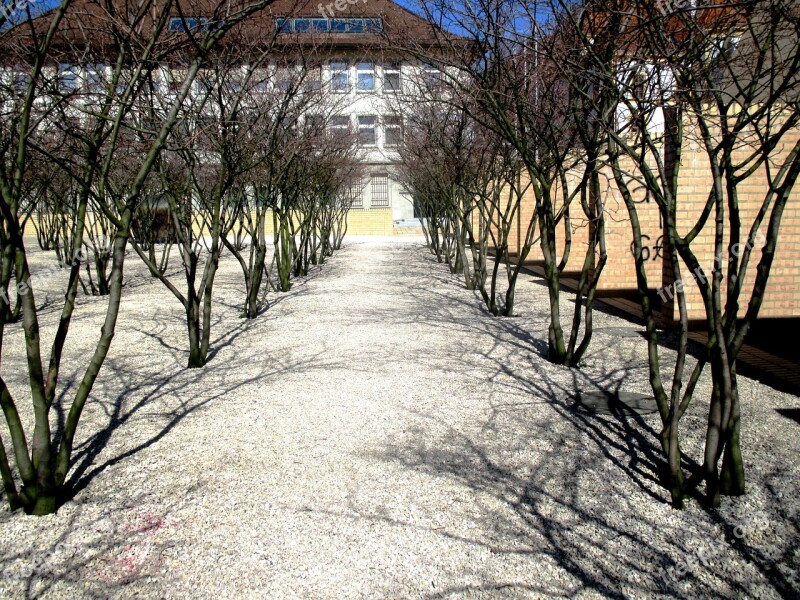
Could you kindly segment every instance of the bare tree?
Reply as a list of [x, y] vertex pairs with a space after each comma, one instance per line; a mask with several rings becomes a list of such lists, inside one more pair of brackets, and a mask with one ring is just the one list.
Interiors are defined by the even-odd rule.
[[[677, 507], [698, 483], [705, 481], [708, 504], [718, 506], [721, 494], [744, 494], [745, 482], [740, 443], [740, 413], [736, 377], [736, 357], [762, 305], [776, 249], [783, 212], [800, 172], [797, 98], [800, 40], [797, 8], [784, 2], [765, 1], [722, 5], [658, 7], [642, 2], [594, 2], [581, 12], [564, 10], [584, 58], [584, 79], [616, 96], [616, 107], [596, 122], [605, 128], [609, 139], [606, 159], [628, 212], [632, 231], [637, 284], [647, 327], [650, 380], [662, 419], [661, 443], [668, 463], [665, 482]], [[679, 316], [677, 358], [668, 387], [662, 379], [653, 289], [648, 279], [638, 200], [643, 192], [655, 202], [663, 225], [666, 263], [673, 282], [657, 291], [668, 304], [676, 303]], [[683, 473], [680, 423], [690, 405], [706, 363], [710, 365], [712, 383], [702, 467], [688, 478]], [[692, 193], [681, 190], [681, 161], [688, 148], [702, 155], [708, 166], [705, 202], [690, 204]], [[701, 297], [708, 340], [705, 352], [692, 368], [687, 362], [689, 321], [688, 295]], [[754, 248], [763, 244], [754, 276], [747, 277]], [[756, 198], [747, 182], [763, 177], [764, 193]], [[745, 315], [740, 315], [741, 301], [748, 303]], [[710, 273], [703, 269], [704, 260], [712, 262]], [[655, 125], [662, 119], [665, 125], [663, 132]]]
[[[210, 8], [215, 25], [198, 31], [169, 32], [166, 24], [174, 10], [172, 2], [160, 8], [149, 3], [133, 6], [107, 2], [92, 4], [93, 12], [87, 15], [67, 0], [49, 14], [0, 33], [0, 44], [7, 71], [17, 64], [27, 64], [28, 79], [22, 100], [15, 110], [3, 114], [0, 154], [0, 214], [4, 235], [12, 250], [3, 254], [11, 260], [20, 298], [34, 421], [30, 447], [11, 390], [0, 378], [0, 399], [21, 486], [17, 486], [4, 444], [0, 439], [0, 471], [9, 505], [35, 515], [55, 512], [70, 466], [74, 439], [82, 411], [106, 357], [113, 338], [121, 299], [123, 268], [133, 215], [148, 177], [176, 120], [197, 72], [213, 48], [235, 25], [270, 3], [266, 0], [249, 4], [221, 4]], [[25, 180], [32, 148], [38, 133], [53, 125], [54, 103], [46, 94], [46, 83], [61, 52], [67, 52], [76, 64], [113, 62], [106, 86], [97, 103], [81, 149], [84, 171], [69, 173], [81, 188], [73, 217], [76, 224], [72, 253], [76, 256], [85, 238], [86, 214], [91, 197], [103, 201], [116, 155], [115, 151], [142, 89], [155, 65], [167, 54], [181, 48], [193, 57], [157, 134], [143, 153], [143, 161], [113, 207], [98, 205], [114, 226], [106, 313], [100, 336], [74, 394], [60, 436], [53, 435], [49, 416], [58, 391], [61, 362], [74, 311], [80, 264], [72, 264], [59, 322], [45, 370], [41, 347], [35, 291], [23, 237]]]
[[[424, 8], [431, 22], [449, 22], [465, 37], [442, 35], [439, 42], [446, 49], [433, 54], [422, 47], [412, 47], [411, 55], [438, 66], [443, 80], [456, 96], [466, 93], [474, 99], [472, 117], [500, 137], [517, 153], [523, 177], [517, 185], [520, 194], [530, 185], [534, 204], [533, 218], [522, 224], [516, 240], [515, 268], [508, 267], [511, 284], [535, 243], [539, 246], [550, 300], [549, 357], [553, 362], [574, 366], [579, 364], [591, 341], [591, 318], [596, 289], [606, 261], [603, 219], [604, 215], [591, 165], [572, 183], [566, 174], [594, 160], [602, 143], [601, 130], [586, 123], [593, 107], [581, 102], [581, 96], [573, 94], [569, 82], [565, 80], [557, 64], [564, 49], [563, 41], [555, 33], [557, 23], [541, 3], [522, 3], [511, 0], [482, 0], [468, 3], [425, 2]], [[568, 263], [572, 248], [570, 205], [578, 197], [589, 227], [586, 253], [582, 262], [569, 335], [565, 337], [560, 311], [561, 275]], [[496, 256], [508, 264], [508, 236], [499, 234]], [[560, 226], [565, 228], [561, 248], [558, 243], [557, 231]], [[510, 222], [518, 217], [513, 209], [505, 218]]]

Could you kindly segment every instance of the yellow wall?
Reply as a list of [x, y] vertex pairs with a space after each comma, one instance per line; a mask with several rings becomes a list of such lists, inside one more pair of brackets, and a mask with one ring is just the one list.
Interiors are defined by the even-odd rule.
[[347, 221], [348, 226], [347, 231], [347, 235], [382, 235], [389, 236], [393, 235], [393, 224], [391, 208], [382, 208], [378, 209], [351, 209], [348, 214]]

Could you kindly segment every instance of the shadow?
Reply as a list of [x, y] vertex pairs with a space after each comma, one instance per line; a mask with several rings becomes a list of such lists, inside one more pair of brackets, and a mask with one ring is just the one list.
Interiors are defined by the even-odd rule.
[[177, 553], [179, 549], [176, 533], [180, 523], [175, 516], [178, 508], [177, 503], [154, 505], [148, 501], [146, 493], [130, 496], [125, 509], [109, 513], [103, 502], [93, 503], [71, 513], [69, 518], [50, 535], [40, 537], [38, 542], [16, 552], [4, 552], [0, 557], [0, 568], [6, 583], [16, 582], [21, 585], [20, 596], [29, 599], [58, 596], [65, 597], [106, 598], [123, 594], [133, 582], [152, 582], [173, 577], [160, 573], [165, 556]]
[[796, 408], [784, 409], [778, 408], [780, 409], [775, 409], [777, 413], [786, 418], [794, 421], [800, 425], [800, 408]]
[[[117, 385], [124, 385], [124, 391], [111, 402], [101, 403], [108, 422], [76, 448], [72, 460], [72, 467], [59, 502], [60, 506], [72, 500], [106, 469], [134, 456], [161, 441], [185, 419], [215, 401], [237, 392], [241, 387], [254, 383], [267, 385], [288, 370], [300, 371], [325, 370], [336, 367], [335, 363], [320, 353], [304, 360], [283, 361], [275, 357], [265, 356], [263, 366], [250, 372], [246, 377], [237, 377], [231, 382], [220, 381], [215, 385], [207, 385], [201, 398], [187, 398], [180, 392], [187, 386], [187, 380], [194, 379], [193, 370], [172, 368], [160, 377], [149, 377], [141, 380], [141, 371], [127, 369], [123, 363], [111, 362], [107, 369], [116, 381], [105, 378], [95, 392], [98, 397], [111, 397], [104, 388], [118, 389]], [[97, 459], [106, 448], [112, 436], [129, 422], [137, 418], [145, 411], [149, 418], [158, 417], [162, 423], [156, 434], [122, 452], [99, 463]], [[216, 368], [235, 371], [239, 365], [236, 356], [232, 356], [227, 363]]]
[[[646, 359], [610, 336], [605, 347], [594, 349], [584, 369], [569, 369], [541, 361], [548, 321], [544, 306], [534, 308], [534, 314], [517, 320], [490, 316], [474, 293], [453, 287], [459, 278], [443, 273], [444, 266], [426, 254], [417, 266], [389, 282], [402, 287], [407, 301], [402, 310], [377, 307], [358, 315], [370, 324], [389, 323], [435, 330], [444, 343], [428, 349], [423, 362], [434, 371], [468, 373], [462, 394], [469, 395], [468, 381], [479, 381], [491, 392], [488, 399], [472, 399], [482, 410], [479, 422], [457, 423], [442, 410], [407, 408], [412, 423], [369, 457], [386, 462], [388, 471], [411, 472], [417, 485], [447, 485], [451, 496], [470, 498], [462, 504], [450, 501], [425, 507], [427, 513], [457, 514], [450, 520], [474, 523], [472, 528], [420, 525], [424, 518], [404, 519], [388, 510], [351, 500], [347, 512], [318, 510], [321, 514], [382, 523], [396, 529], [421, 530], [455, 545], [487, 550], [490, 556], [501, 555], [514, 564], [523, 559], [541, 567], [540, 574], [512, 582], [475, 562], [473, 577], [482, 583], [448, 587], [422, 596], [428, 598], [502, 590], [503, 595], [531, 594], [544, 596], [581, 597], [586, 593], [618, 598], [666, 595], [680, 598], [757, 596], [769, 593], [790, 597], [797, 584], [790, 570], [776, 570], [775, 553], [758, 551], [752, 539], [736, 536], [740, 524], [731, 511], [708, 510], [697, 503], [680, 514], [669, 506], [669, 494], [661, 482], [666, 465], [658, 440], [661, 423], [657, 414], [641, 414], [612, 401], [608, 414], [576, 409], [575, 399], [597, 394], [620, 400], [631, 390], [650, 394]], [[713, 561], [704, 563], [695, 557], [715, 537]], [[780, 557], [792, 552], [784, 540], [797, 538], [793, 530], [778, 543]], [[685, 425], [704, 417], [701, 406], [686, 413]], [[686, 473], [700, 467], [686, 452], [682, 460]]]

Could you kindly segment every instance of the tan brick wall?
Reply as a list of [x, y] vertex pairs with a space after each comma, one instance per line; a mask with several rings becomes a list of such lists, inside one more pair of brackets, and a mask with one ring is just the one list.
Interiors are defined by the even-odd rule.
[[[759, 317], [781, 317], [800, 316], [800, 208], [800, 187], [795, 186], [783, 214], [775, 258], [771, 272]], [[696, 222], [711, 188], [712, 180], [706, 156], [694, 143], [690, 142], [685, 146], [682, 162], [678, 200], [679, 212], [678, 217], [679, 233], [684, 234]], [[739, 186], [739, 201], [742, 226], [739, 240], [746, 240], [751, 225], [763, 201], [768, 188], [766, 172], [763, 167]], [[692, 245], [707, 276], [711, 273], [714, 262], [714, 214]], [[761, 242], [756, 244], [752, 252], [740, 300], [742, 316], [750, 297], [764, 237]], [[693, 283], [687, 296], [691, 318], [703, 318], [704, 312], [701, 298]], [[791, 147], [800, 137], [800, 130], [796, 129], [788, 133], [782, 144], [773, 157], [780, 163]], [[742, 160], [748, 151], [746, 146], [736, 153], [736, 159]], [[768, 217], [758, 231], [766, 236]], [[726, 231], [724, 252], [727, 258], [728, 235]], [[690, 275], [684, 273], [684, 281], [690, 280]], [[728, 226], [726, 211], [726, 230]]]
[[[800, 186], [795, 186], [783, 216], [777, 251], [760, 317], [800, 317]], [[608, 260], [598, 287], [602, 292], [636, 289], [635, 270], [631, 251], [632, 235], [628, 213], [609, 169], [604, 169], [601, 181], [603, 192]], [[679, 232], [685, 234], [700, 214], [711, 187], [710, 171], [705, 153], [686, 135], [682, 156], [678, 190]], [[637, 210], [648, 255], [647, 270], [649, 284], [655, 289], [672, 283], [672, 274], [665, 268], [661, 220], [656, 203], [633, 185], [637, 201]], [[739, 187], [739, 201], [743, 228], [740, 237], [745, 240], [753, 219], [763, 200], [767, 187], [765, 171], [761, 169]], [[572, 249], [566, 271], [576, 271], [581, 268], [589, 235], [588, 224], [576, 197], [571, 208]], [[713, 264], [714, 215], [692, 245], [706, 274], [710, 275]], [[687, 301], [691, 319], [702, 319], [705, 315], [702, 300], [690, 275], [684, 271], [683, 278], [688, 285]], [[741, 301], [743, 310], [749, 298], [762, 244], [758, 244], [751, 257]], [[525, 195], [519, 217], [522, 233], [533, 215], [534, 203], [532, 190]], [[800, 130], [794, 130], [784, 141], [778, 155], [782, 157], [800, 136]], [[563, 225], [559, 225], [557, 234], [558, 256], [563, 255], [564, 242]], [[529, 261], [542, 260], [538, 241], [531, 250]], [[561, 203], [560, 189], [554, 188], [554, 200], [557, 206]], [[579, 175], [578, 171], [572, 175], [570, 183], [575, 184]], [[677, 318], [677, 306], [673, 306], [673, 318]], [[766, 222], [759, 231], [766, 232]]]
[[347, 235], [383, 235], [388, 236], [393, 235], [393, 227], [392, 212], [391, 208], [382, 208], [378, 209], [352, 209], [348, 212], [347, 221]]

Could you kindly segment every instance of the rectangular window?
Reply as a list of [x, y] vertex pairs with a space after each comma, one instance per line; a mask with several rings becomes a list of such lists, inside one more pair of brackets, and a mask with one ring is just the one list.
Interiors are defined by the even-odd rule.
[[376, 208], [380, 208], [389, 207], [389, 193], [388, 174], [376, 174], [372, 176], [371, 189], [371, 207]]
[[340, 115], [332, 117], [331, 126], [331, 130], [333, 135], [338, 136], [347, 136], [350, 132], [350, 118], [344, 115]]
[[[304, 18], [276, 18], [275, 27], [277, 33], [300, 33], [323, 32], [352, 34], [379, 33], [383, 31], [382, 19], [378, 18]], [[176, 31], [184, 29], [181, 20], [174, 17], [170, 22], [170, 29]], [[186, 19], [188, 28], [197, 27], [197, 19]], [[206, 24], [202, 19], [200, 25]]]
[[297, 18], [293, 20], [293, 28], [294, 32], [299, 33], [304, 33], [310, 31], [312, 27], [312, 20], [307, 18]]
[[399, 92], [402, 90], [401, 69], [400, 63], [387, 63], [384, 67], [384, 90], [387, 92]]
[[189, 17], [182, 18], [180, 17], [171, 17], [168, 26], [169, 31], [175, 32], [187, 30], [196, 31], [200, 29], [205, 30], [210, 30], [216, 22], [218, 27], [221, 23], [216, 21], [211, 21], [205, 18]]
[[356, 89], [359, 91], [373, 91], [375, 88], [375, 63], [357, 63], [357, 84]]
[[305, 130], [311, 135], [318, 135], [322, 132], [324, 132], [324, 119], [322, 115], [316, 114], [309, 114], [305, 116], [304, 124]]
[[190, 17], [183, 18], [179, 17], [171, 17], [169, 23], [169, 31], [180, 31], [196, 29], [199, 24], [198, 19]]
[[171, 91], [177, 92], [183, 84], [187, 76], [187, 70], [183, 69], [174, 69], [169, 71], [169, 86]]
[[322, 66], [317, 64], [307, 66], [306, 74], [304, 84], [304, 88], [309, 91], [313, 91], [321, 89], [322, 75]]
[[378, 18], [364, 19], [364, 31], [367, 33], [378, 33], [383, 31], [382, 19]]
[[347, 191], [347, 198], [350, 203], [351, 208], [363, 208], [363, 193], [364, 183], [361, 177], [352, 180]]
[[385, 146], [396, 146], [400, 144], [403, 138], [402, 119], [400, 116], [386, 116], [384, 119], [384, 135], [385, 137], [384, 142]]
[[19, 96], [23, 96], [26, 94], [31, 81], [31, 77], [29, 73], [19, 70], [15, 70], [12, 76], [12, 83], [15, 93]]
[[348, 19], [335, 18], [330, 20], [329, 27], [330, 32], [335, 33], [346, 33], [348, 30]]
[[434, 89], [440, 86], [442, 79], [442, 73], [436, 66], [429, 64], [423, 64], [423, 82], [426, 87]]
[[275, 79], [277, 89], [285, 92], [291, 90], [293, 87], [296, 73], [293, 65], [284, 64], [277, 67]]
[[372, 146], [376, 145], [376, 116], [358, 116], [358, 140], [360, 145], [365, 146]]
[[59, 90], [62, 92], [73, 92], [77, 88], [78, 82], [78, 69], [74, 65], [67, 63], [63, 63], [59, 65], [58, 72], [59, 70], [58, 80]]
[[241, 78], [239, 75], [233, 75], [224, 82], [224, 89], [228, 92], [233, 94], [237, 94], [242, 91], [242, 87]]
[[197, 94], [202, 97], [207, 95], [214, 89], [214, 83], [212, 74], [208, 72], [199, 72], [196, 77], [194, 82], [196, 95]]
[[331, 74], [331, 85], [332, 91], [340, 93], [345, 93], [349, 91], [349, 67], [347, 62], [330, 62]]
[[101, 94], [105, 90], [106, 78], [106, 65], [101, 63], [89, 64], [86, 67], [86, 81], [89, 93]]
[[261, 68], [253, 71], [248, 83], [251, 90], [255, 93], [265, 93], [269, 91], [269, 72], [265, 69]]
[[352, 18], [347, 20], [347, 31], [350, 33], [364, 33], [364, 19], [358, 19]]

